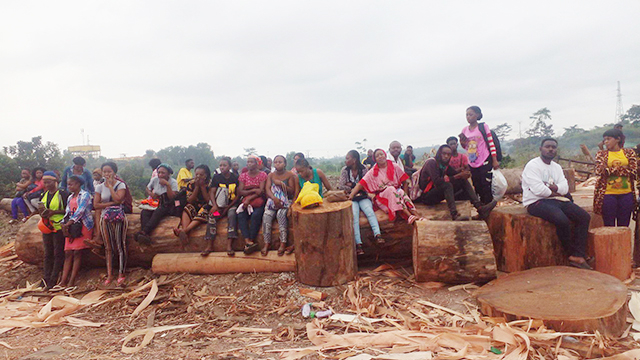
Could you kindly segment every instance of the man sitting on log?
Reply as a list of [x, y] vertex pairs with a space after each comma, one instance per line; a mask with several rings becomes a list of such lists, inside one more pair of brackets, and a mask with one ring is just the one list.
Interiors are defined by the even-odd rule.
[[[540, 157], [530, 160], [525, 167], [522, 174], [523, 203], [530, 215], [538, 217], [555, 224], [557, 235], [569, 254], [570, 265], [578, 268], [591, 269], [587, 262], [586, 248], [590, 216], [585, 210], [574, 204], [570, 196], [568, 183], [560, 165], [552, 161], [557, 153], [557, 139], [547, 138], [542, 141], [540, 149]], [[571, 228], [572, 222], [574, 226], [574, 233], [572, 238]]]
[[463, 173], [457, 171], [449, 165], [452, 153], [452, 149], [447, 145], [442, 145], [438, 150], [435, 157], [428, 159], [420, 170], [419, 185], [423, 192], [419, 199], [423, 203], [427, 205], [434, 205], [439, 203], [445, 198], [453, 221], [469, 220], [469, 218], [459, 214], [456, 207], [454, 195], [456, 191], [461, 190], [466, 194], [470, 201], [477, 210], [479, 219], [484, 219], [488, 218], [491, 211], [497, 204], [495, 200], [485, 205], [479, 200], [475, 191]]

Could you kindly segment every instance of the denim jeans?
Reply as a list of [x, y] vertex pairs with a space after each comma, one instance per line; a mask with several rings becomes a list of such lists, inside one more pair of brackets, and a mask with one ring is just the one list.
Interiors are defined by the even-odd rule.
[[379, 224], [376, 216], [373, 207], [372, 201], [368, 198], [357, 201], [352, 201], [352, 206], [354, 226], [354, 232], [355, 240], [356, 244], [362, 244], [360, 232], [360, 227], [359, 223], [360, 211], [364, 213], [367, 218], [370, 225], [373, 231], [374, 235], [381, 235]]
[[634, 196], [633, 192], [626, 194], [605, 194], [603, 199], [602, 212], [603, 221], [605, 226], [621, 226], [628, 227], [630, 222], [631, 215], [634, 209]]
[[26, 204], [25, 203], [24, 199], [20, 197], [17, 197], [12, 200], [11, 204], [12, 216], [13, 220], [18, 218], [18, 210], [22, 211], [25, 217], [29, 215], [29, 211]]
[[56, 285], [58, 280], [59, 275], [63, 267], [65, 256], [64, 252], [65, 240], [64, 236], [61, 230], [48, 234], [42, 234], [44, 247], [44, 277], [47, 287], [52, 287]]
[[238, 223], [241, 233], [246, 240], [255, 241], [259, 232], [262, 222], [265, 207], [263, 206], [258, 208], [254, 208], [251, 215], [248, 214], [248, 210], [246, 209], [238, 215]]
[[[539, 217], [556, 225], [556, 232], [558, 237], [570, 256], [587, 258], [586, 252], [588, 231], [590, 222], [590, 215], [583, 209], [572, 202], [552, 199], [541, 199], [527, 206], [527, 212], [533, 216]], [[572, 238], [571, 225], [575, 226]]]

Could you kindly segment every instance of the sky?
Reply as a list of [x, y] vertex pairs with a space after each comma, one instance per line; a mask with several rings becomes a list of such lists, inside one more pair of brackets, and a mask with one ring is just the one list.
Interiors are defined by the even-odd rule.
[[513, 126], [512, 139], [529, 126], [531, 114], [544, 107], [550, 109], [557, 136], [573, 124], [585, 128], [615, 122], [617, 80], [621, 83], [624, 110], [640, 102], [640, 40], [639, 1], [398, 1], [20, 1], [0, 1], [0, 146], [5, 146], [40, 135], [64, 148], [83, 143], [81, 128], [91, 144], [100, 145], [105, 157], [142, 156], [146, 150], [207, 142], [216, 155], [241, 155], [247, 147], [269, 156], [299, 150], [313, 157], [341, 156], [365, 138], [367, 148], [386, 147], [393, 140], [416, 147], [443, 143], [448, 136], [457, 135], [466, 124], [465, 109], [473, 104], [481, 107], [488, 126], [507, 123]]

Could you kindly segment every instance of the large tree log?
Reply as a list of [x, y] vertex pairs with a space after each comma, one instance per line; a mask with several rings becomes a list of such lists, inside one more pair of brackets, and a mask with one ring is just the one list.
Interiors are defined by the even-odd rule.
[[261, 256], [258, 252], [257, 254], [247, 255], [240, 253], [232, 257], [229, 256], [225, 253], [212, 253], [205, 257], [197, 253], [182, 253], [158, 254], [153, 258], [152, 271], [158, 274], [176, 273], [207, 274], [242, 273], [265, 272], [291, 272], [296, 270], [295, 256], [291, 255], [277, 256], [276, 252], [269, 252], [268, 256]]
[[417, 282], [434, 281], [456, 284], [474, 282], [486, 282], [496, 278], [496, 264], [493, 251], [493, 244], [486, 223], [482, 221], [417, 221], [413, 239], [413, 264], [415, 277]]
[[503, 317], [509, 321], [524, 319], [542, 320], [546, 326], [560, 332], [598, 332], [608, 336], [619, 336], [625, 331], [627, 309], [626, 305], [627, 289], [622, 282], [611, 276], [592, 271], [566, 267], [544, 267], [505, 275], [483, 286], [476, 294], [482, 314], [492, 317]]
[[[151, 236], [153, 242], [151, 246], [140, 245], [133, 238], [133, 234], [140, 230], [140, 216], [136, 214], [128, 214], [129, 228], [127, 234], [127, 241], [129, 245], [129, 266], [151, 267], [153, 257], [159, 253], [199, 252], [205, 249], [208, 244], [204, 241], [205, 225], [201, 225], [190, 234], [190, 243], [183, 250], [179, 241], [174, 235], [172, 230], [179, 222], [178, 217], [168, 217], [162, 220]], [[382, 235], [387, 243], [381, 246], [373, 243], [373, 234], [364, 214], [360, 213], [361, 235], [365, 248], [365, 255], [358, 258], [359, 264], [368, 264], [380, 261], [391, 262], [406, 261], [411, 259], [413, 228], [404, 221], [390, 222], [386, 213], [377, 210], [376, 215], [380, 224]], [[40, 217], [36, 215], [21, 227], [16, 237], [16, 253], [22, 261], [33, 264], [41, 264], [44, 254], [41, 232], [36, 228]], [[446, 204], [442, 203], [435, 206], [416, 205], [417, 209], [429, 219], [449, 219], [449, 214]], [[226, 252], [227, 219], [223, 218], [218, 223], [218, 232], [214, 246], [216, 252]], [[104, 266], [104, 260], [87, 252], [83, 264], [96, 267]], [[278, 226], [274, 223], [272, 231], [272, 240], [271, 249], [277, 249], [279, 242]], [[471, 206], [468, 202], [457, 202], [459, 211], [466, 216], [471, 215]], [[244, 241], [241, 235], [234, 243], [234, 250], [242, 250]], [[293, 243], [292, 221], [289, 221], [289, 244]], [[261, 231], [257, 239], [261, 247], [264, 243]]]
[[2, 198], [0, 201], [0, 210], [4, 210], [8, 212], [11, 212], [11, 203], [13, 199], [14, 198]]
[[621, 280], [626, 280], [631, 276], [632, 270], [632, 251], [631, 246], [632, 238], [631, 229], [627, 227], [600, 227], [589, 231], [589, 245], [590, 255], [594, 256], [595, 260], [595, 270], [615, 277]]
[[[556, 230], [554, 225], [540, 218], [529, 215], [523, 206], [505, 206], [495, 208], [491, 213], [488, 223], [493, 242], [498, 270], [505, 272], [515, 272], [537, 267], [560, 265], [568, 265], [568, 260], [561, 243], [556, 234]], [[603, 226], [601, 216], [591, 213], [590, 229]], [[590, 209], [585, 208], [588, 212]]]
[[298, 204], [293, 204], [293, 228], [295, 236], [295, 254], [297, 266], [297, 279], [303, 284], [315, 286], [333, 286], [343, 284], [354, 279], [357, 273], [357, 263], [356, 259], [353, 220], [353, 216], [350, 200], [345, 202], [325, 203], [310, 209], [304, 209]]

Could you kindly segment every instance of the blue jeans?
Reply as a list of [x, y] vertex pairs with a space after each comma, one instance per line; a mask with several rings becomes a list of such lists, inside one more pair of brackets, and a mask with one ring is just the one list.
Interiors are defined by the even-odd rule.
[[367, 198], [362, 200], [356, 201], [352, 201], [352, 206], [354, 225], [354, 233], [356, 245], [357, 244], [361, 245], [362, 243], [360, 232], [360, 227], [359, 223], [360, 211], [364, 212], [373, 231], [374, 235], [380, 235], [380, 229], [378, 221], [374, 211], [372, 201]]
[[30, 213], [25, 203], [24, 199], [20, 197], [16, 197], [11, 201], [12, 216], [13, 220], [18, 218], [18, 210], [20, 209], [26, 218]]
[[241, 232], [246, 241], [248, 240], [252, 242], [255, 242], [262, 223], [265, 206], [261, 206], [263, 207], [254, 208], [251, 215], [249, 215], [247, 209], [246, 209], [237, 216], [238, 220], [238, 224]]

